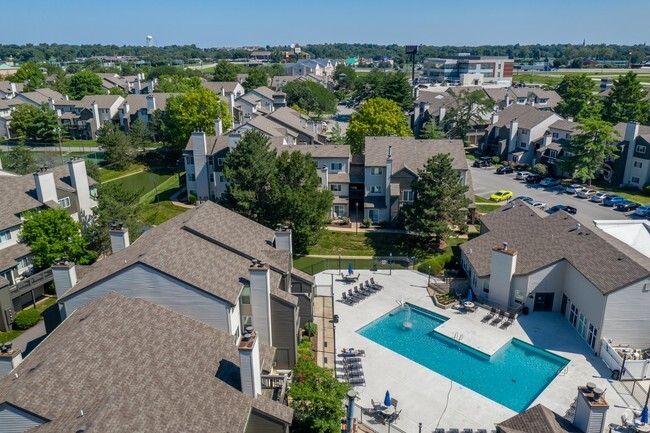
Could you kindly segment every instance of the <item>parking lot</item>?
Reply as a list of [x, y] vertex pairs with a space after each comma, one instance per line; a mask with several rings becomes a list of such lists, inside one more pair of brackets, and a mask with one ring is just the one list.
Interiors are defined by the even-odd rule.
[[546, 204], [546, 209], [556, 205], [564, 205], [571, 206], [577, 209], [576, 219], [585, 224], [590, 223], [594, 220], [629, 219], [643, 219], [635, 215], [633, 211], [625, 213], [616, 210], [585, 199], [578, 198], [573, 194], [564, 193], [564, 187], [558, 187], [545, 188], [537, 184], [529, 184], [524, 181], [515, 180], [515, 173], [499, 175], [495, 173], [496, 167], [478, 168], [472, 166], [472, 161], [468, 161], [472, 176], [474, 191], [476, 195], [487, 198], [498, 190], [505, 190], [512, 191], [514, 196], [527, 196]]

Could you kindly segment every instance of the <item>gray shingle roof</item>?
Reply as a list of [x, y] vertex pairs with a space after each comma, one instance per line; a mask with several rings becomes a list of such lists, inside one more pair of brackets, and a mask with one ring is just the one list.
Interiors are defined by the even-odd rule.
[[224, 93], [228, 94], [233, 93], [238, 85], [242, 86], [238, 81], [228, 82], [221, 82], [201, 81], [201, 85], [206, 88], [220, 94], [223, 88]]
[[123, 96], [115, 95], [87, 95], [82, 98], [79, 102], [78, 106], [85, 108], [89, 108], [92, 107], [92, 102], [96, 102], [99, 109], [110, 109], [117, 101], [121, 104], [124, 100]]
[[269, 114], [267, 117], [280, 123], [285, 126], [310, 137], [313, 139], [317, 139], [317, 135], [312, 130], [308, 129], [306, 125], [302, 123], [300, 113], [288, 107], [281, 107]]
[[547, 408], [540, 403], [496, 425], [500, 433], [579, 433], [582, 431], [575, 427], [565, 418]]
[[[147, 94], [128, 94], [125, 99], [125, 102], [128, 102], [130, 107], [130, 114], [132, 114], [139, 110], [147, 108]], [[155, 98], [156, 108], [164, 111], [166, 107], [167, 99], [170, 97], [175, 96], [178, 94], [168, 93], [154, 93], [151, 95]], [[124, 103], [121, 104], [124, 106]]]
[[461, 245], [462, 250], [479, 276], [484, 277], [490, 275], [492, 248], [507, 241], [510, 248], [518, 251], [515, 275], [526, 275], [563, 260], [569, 263], [603, 293], [607, 294], [650, 275], [650, 259], [642, 255], [626, 245], [596, 228], [592, 230], [584, 226], [577, 230], [577, 221], [564, 211], [548, 215], [518, 200], [513, 206], [507, 205], [482, 217], [482, 222], [490, 231]]
[[530, 106], [514, 104], [499, 112], [499, 120], [492, 126], [505, 127], [509, 127], [511, 120], [517, 118], [519, 129], [531, 129], [550, 117], [555, 116], [560, 117], [550, 111], [542, 111]]
[[[125, 297], [116, 293], [112, 293], [77, 310], [31, 353], [15, 371], [19, 376], [10, 375], [0, 379], [0, 400], [35, 414], [50, 421], [30, 431], [41, 433], [50, 432], [75, 432], [84, 424], [89, 431], [124, 432], [142, 431], [199, 433], [208, 432], [244, 432], [249, 414], [253, 408], [283, 422], [291, 423], [292, 410], [263, 396], [251, 397], [239, 391], [239, 356], [232, 335], [143, 300]], [[261, 363], [270, 370], [274, 349], [263, 344], [260, 348]], [[78, 417], [82, 409], [85, 416]]]
[[385, 167], [388, 153], [388, 147], [392, 145], [392, 173], [395, 173], [404, 167], [417, 171], [423, 167], [431, 156], [441, 153], [448, 153], [453, 159], [452, 164], [455, 170], [467, 170], [467, 164], [464, 152], [463, 144], [461, 140], [419, 140], [412, 137], [366, 137], [365, 142], [365, 167], [380, 166]]
[[551, 128], [564, 131], [571, 132], [579, 131], [580, 125], [580, 123], [566, 120], [558, 120], [549, 126], [549, 128]]
[[2, 271], [13, 267], [17, 265], [17, 259], [25, 256], [31, 253], [31, 248], [25, 244], [19, 243], [14, 245], [0, 250], [0, 271]]
[[290, 255], [288, 251], [278, 250], [273, 247], [274, 231], [212, 202], [207, 202], [148, 231], [129, 247], [96, 263], [92, 267], [65, 296], [71, 296], [122, 270], [137, 264], [148, 266], [235, 305], [240, 295], [243, 280], [249, 280], [248, 268], [253, 257], [270, 264], [273, 270], [270, 275], [272, 289], [279, 286], [281, 274], [289, 271]]

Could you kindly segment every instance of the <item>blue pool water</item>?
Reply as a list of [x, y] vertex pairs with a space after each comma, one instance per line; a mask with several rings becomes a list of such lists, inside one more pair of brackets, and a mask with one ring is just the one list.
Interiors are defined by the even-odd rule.
[[[433, 313], [407, 304], [409, 308], [401, 307], [381, 317], [357, 331], [361, 335], [460, 384], [517, 412], [525, 410], [567, 364], [568, 360], [513, 338], [491, 357], [455, 341], [432, 330], [448, 319]], [[410, 322], [410, 327], [403, 326], [406, 321]]]

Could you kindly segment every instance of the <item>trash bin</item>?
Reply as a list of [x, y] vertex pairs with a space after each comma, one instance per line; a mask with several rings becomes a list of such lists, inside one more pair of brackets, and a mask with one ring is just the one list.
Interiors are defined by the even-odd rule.
[[522, 314], [524, 315], [528, 315], [529, 311], [529, 307], [525, 306], [522, 309]]
[[612, 371], [612, 373], [611, 378], [615, 380], [619, 380], [620, 372], [620, 370], [616, 369]]

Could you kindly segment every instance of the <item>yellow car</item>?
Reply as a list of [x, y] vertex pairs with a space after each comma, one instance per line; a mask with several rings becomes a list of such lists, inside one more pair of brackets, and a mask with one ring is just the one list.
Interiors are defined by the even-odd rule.
[[504, 190], [500, 190], [490, 196], [490, 200], [497, 201], [502, 201], [507, 200], [513, 197], [513, 193], [510, 191]]

